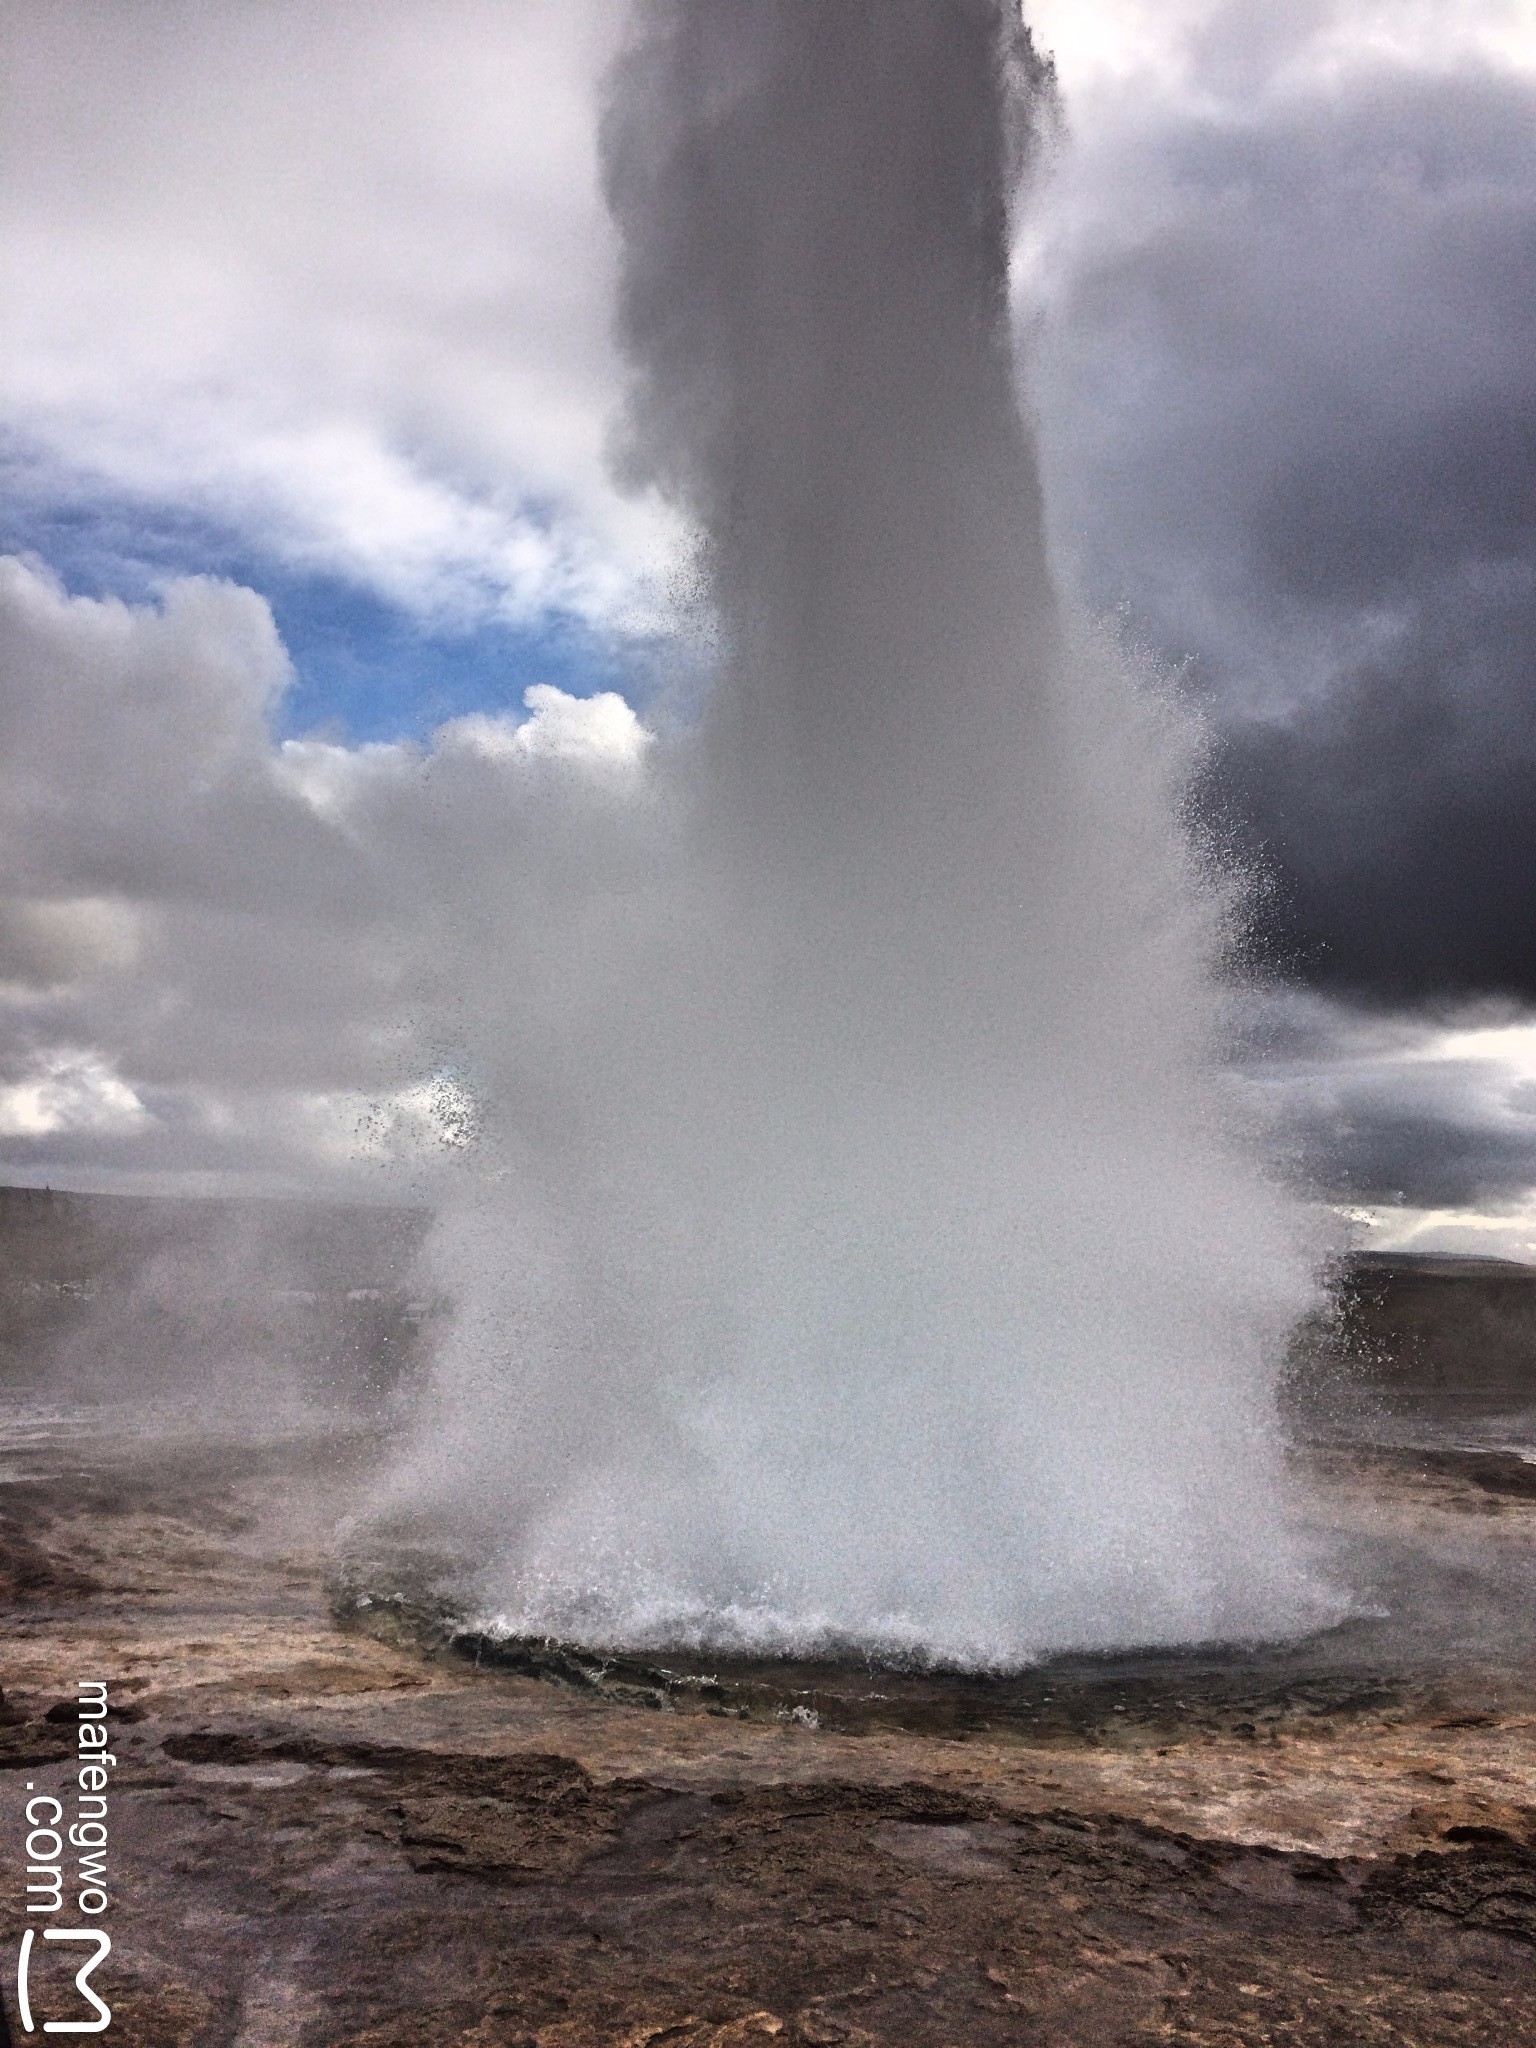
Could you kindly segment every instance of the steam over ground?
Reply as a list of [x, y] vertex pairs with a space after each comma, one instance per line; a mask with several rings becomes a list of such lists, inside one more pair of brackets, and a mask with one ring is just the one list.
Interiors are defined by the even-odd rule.
[[493, 1172], [440, 1223], [434, 1257], [463, 1306], [418, 1433], [379, 1510], [438, 1518], [484, 1556], [483, 1598], [508, 1629], [616, 1643], [897, 1652], [992, 1667], [1057, 1647], [1267, 1634], [1306, 1626], [1326, 1605], [1290, 1532], [1273, 1397], [1286, 1331], [1312, 1303], [1315, 1246], [1224, 1094], [1222, 965], [1235, 910], [1180, 817], [1194, 738], [1166, 701], [1052, 596], [1033, 453], [1016, 405], [1005, 300], [1008, 215], [1045, 81], [1001, 0], [643, 0], [611, 84], [603, 134], [607, 192], [624, 242], [619, 321], [632, 377], [620, 458], [636, 483], [657, 483], [697, 528], [698, 609], [716, 620], [719, 672], [702, 722], [618, 751], [556, 753], [526, 765], [518, 870], [491, 897], [462, 904], [465, 987], [443, 1016], [466, 1052]]

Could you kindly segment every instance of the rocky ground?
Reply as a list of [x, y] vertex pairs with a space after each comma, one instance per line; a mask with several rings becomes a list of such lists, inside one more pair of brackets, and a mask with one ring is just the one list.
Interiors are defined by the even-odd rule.
[[[1536, 1472], [1509, 1452], [1337, 1446], [1308, 1454], [1318, 1498], [1386, 1583], [1406, 1573], [1432, 1600], [1284, 1652], [1064, 1663], [996, 1687], [843, 1672], [663, 1673], [572, 1665], [543, 1678], [461, 1655], [386, 1601], [363, 1606], [339, 1584], [331, 1532], [374, 1451], [359, 1433], [300, 1433], [258, 1449], [41, 1430], [11, 1457], [0, 1500], [5, 1621], [0, 1840], [11, 1904], [1, 1989], [13, 2023], [25, 1800], [67, 1781], [76, 1680], [105, 1679], [114, 1709], [108, 1957], [95, 1974], [122, 2048], [621, 2048], [858, 2043], [904, 2048], [1143, 2043], [1457, 2046], [1536, 2041]], [[52, 1951], [34, 1973], [35, 1996], [62, 2013], [69, 1975]]]

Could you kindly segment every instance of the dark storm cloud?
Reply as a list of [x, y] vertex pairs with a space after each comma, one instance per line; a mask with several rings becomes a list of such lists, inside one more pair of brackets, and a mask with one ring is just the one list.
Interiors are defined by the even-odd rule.
[[1378, 1000], [1488, 992], [1536, 996], [1536, 123], [1536, 84], [1465, 68], [1443, 76], [1384, 70], [1307, 90], [1217, 75], [1223, 108], [1139, 127], [1102, 155], [1078, 207], [1042, 377], [1057, 530], [1095, 599], [1127, 602], [1135, 626], [1190, 668], [1221, 733], [1213, 790], [1278, 871], [1269, 930], [1310, 980]]
[[[1324, 1184], [1332, 1184], [1341, 1198], [1362, 1202], [1402, 1203], [1415, 1208], [1466, 1208], [1493, 1213], [1517, 1203], [1529, 1190], [1534, 1128], [1496, 1130], [1464, 1124], [1388, 1103], [1363, 1103], [1343, 1131], [1330, 1134], [1314, 1160]], [[1346, 1171], [1340, 1172], [1340, 1149], [1344, 1150]]]
[[1508, 1093], [1490, 1103], [1487, 1076], [1475, 1063], [1447, 1062], [1433, 1076], [1415, 1075], [1409, 1087], [1402, 1072], [1363, 1077], [1336, 1085], [1326, 1112], [1304, 1126], [1303, 1157], [1313, 1180], [1340, 1199], [1368, 1203], [1401, 1203], [1420, 1208], [1464, 1207], [1493, 1212], [1516, 1202], [1529, 1191], [1536, 1140], [1536, 1102], [1521, 1107]]
[[1237, 1067], [1243, 1083], [1266, 1097], [1293, 1143], [1292, 1162], [1308, 1186], [1339, 1203], [1427, 1209], [1467, 1208], [1486, 1215], [1528, 1205], [1536, 1152], [1536, 1033], [1521, 1012], [1506, 1004], [1479, 1004], [1449, 1015], [1395, 1014], [1291, 987], [1257, 996]]

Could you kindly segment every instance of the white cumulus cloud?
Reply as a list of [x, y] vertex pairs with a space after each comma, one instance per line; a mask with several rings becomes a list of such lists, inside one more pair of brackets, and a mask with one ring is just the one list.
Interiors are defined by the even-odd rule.
[[623, 12], [614, 0], [394, 0], [383, 8], [273, 0], [257, 9], [206, 7], [193, 0], [53, 0], [43, 7], [3, 6], [6, 61], [0, 85], [0, 243], [26, 291], [10, 295], [1, 419], [38, 508], [111, 494], [209, 520], [296, 567], [341, 575], [428, 616], [527, 618], [552, 605], [610, 623], [634, 615], [671, 543], [665, 520], [612, 490], [603, 452], [618, 377], [608, 334], [613, 240], [597, 187], [594, 118], [597, 83]]
[[369, 1167], [435, 1170], [463, 1152], [476, 1121], [473, 1081], [451, 1072], [456, 1018], [501, 1004], [514, 1030], [519, 1001], [539, 1002], [538, 962], [559, 953], [559, 931], [589, 914], [590, 883], [645, 862], [648, 807], [628, 800], [643, 784], [652, 738], [617, 692], [582, 699], [548, 684], [527, 690], [525, 720], [477, 715], [447, 722], [426, 745], [276, 738], [274, 723], [292, 672], [266, 603], [255, 592], [212, 578], [181, 579], [154, 605], [71, 597], [38, 565], [0, 557], [0, 856], [7, 882], [0, 918], [0, 1170], [31, 1177], [113, 1168], [145, 1185], [224, 1174], [303, 1182]]
[[63, 1133], [109, 1138], [137, 1131], [148, 1121], [148, 1113], [135, 1091], [116, 1074], [97, 1052], [60, 1046], [37, 1055], [20, 1078], [0, 1086], [0, 1138], [44, 1138]]

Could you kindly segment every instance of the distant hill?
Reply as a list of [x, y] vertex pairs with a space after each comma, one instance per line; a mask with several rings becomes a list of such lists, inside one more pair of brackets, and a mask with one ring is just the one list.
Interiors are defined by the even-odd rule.
[[[49, 1381], [79, 1390], [166, 1391], [216, 1369], [281, 1368], [300, 1384], [348, 1400], [371, 1401], [416, 1371], [448, 1306], [424, 1284], [420, 1255], [432, 1217], [425, 1209], [251, 1199], [175, 1199], [0, 1187], [0, 1383]], [[1501, 1259], [1441, 1253], [1360, 1252], [1348, 1260], [1337, 1287], [1335, 1312], [1297, 1333], [1298, 1387], [1343, 1367], [1353, 1379], [1409, 1391], [1464, 1392], [1481, 1400], [1536, 1403], [1536, 1267]]]
[[1341, 1368], [1358, 1384], [1373, 1385], [1387, 1394], [1489, 1408], [1524, 1408], [1536, 1403], [1536, 1266], [1470, 1254], [1389, 1252], [1358, 1252], [1347, 1261], [1336, 1290], [1335, 1312], [1297, 1332], [1295, 1364], [1302, 1389]]
[[1361, 1250], [1354, 1253], [1350, 1261], [1351, 1270], [1358, 1275], [1393, 1275], [1402, 1278], [1484, 1279], [1536, 1283], [1536, 1264], [1482, 1255], [1438, 1251], [1426, 1252]]
[[443, 1307], [422, 1291], [416, 1267], [431, 1217], [427, 1210], [255, 1199], [173, 1199], [0, 1187], [0, 1380], [65, 1380], [73, 1386], [160, 1390], [212, 1365], [280, 1365], [306, 1382], [342, 1393], [383, 1389], [419, 1362], [426, 1328]]

